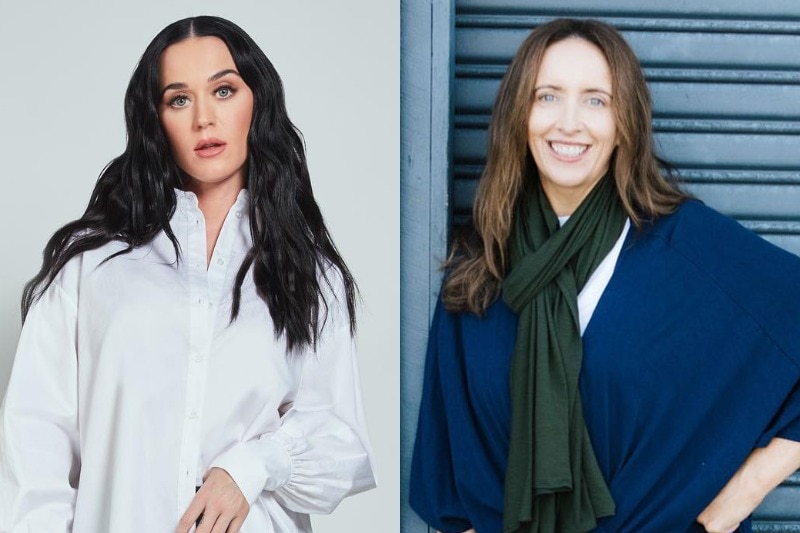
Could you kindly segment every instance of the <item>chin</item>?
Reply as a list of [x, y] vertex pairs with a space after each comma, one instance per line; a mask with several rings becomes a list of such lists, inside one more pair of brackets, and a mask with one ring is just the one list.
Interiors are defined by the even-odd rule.
[[231, 170], [215, 172], [209, 172], [208, 169], [204, 169], [203, 172], [186, 172], [186, 174], [190, 180], [210, 184], [223, 182], [236, 177], [238, 171], [234, 170]]

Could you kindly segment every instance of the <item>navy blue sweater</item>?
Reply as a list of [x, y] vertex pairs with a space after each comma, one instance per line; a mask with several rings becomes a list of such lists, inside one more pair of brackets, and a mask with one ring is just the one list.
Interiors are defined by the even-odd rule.
[[[642, 231], [630, 231], [612, 276], [585, 331], [580, 388], [586, 422], [598, 461], [617, 505], [616, 514], [600, 521], [596, 533], [658, 533], [703, 532], [695, 520], [755, 447], [766, 445], [774, 436], [800, 440], [800, 259], [770, 244], [733, 221], [692, 200]], [[446, 533], [455, 533], [474, 527], [478, 533], [502, 532], [503, 490], [510, 428], [509, 371], [518, 318], [498, 299], [482, 318], [469, 314], [453, 314], [438, 306], [431, 326], [422, 399], [410, 482], [410, 505], [430, 525]], [[750, 532], [749, 521], [739, 531]]]

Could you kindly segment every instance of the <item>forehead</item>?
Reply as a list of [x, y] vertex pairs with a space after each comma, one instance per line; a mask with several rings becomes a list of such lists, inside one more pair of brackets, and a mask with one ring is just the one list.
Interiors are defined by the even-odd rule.
[[573, 86], [598, 88], [610, 91], [612, 87], [610, 68], [603, 52], [595, 45], [583, 39], [576, 37], [571, 37], [548, 46], [543, 55], [536, 79], [535, 86], [546, 85], [554, 85], [562, 87], [569, 87]]
[[178, 82], [189, 83], [200, 80], [204, 81], [210, 76], [222, 70], [236, 68], [235, 63], [226, 45], [221, 39], [211, 36], [205, 36], [186, 39], [168, 46], [161, 55], [159, 69], [162, 85]]

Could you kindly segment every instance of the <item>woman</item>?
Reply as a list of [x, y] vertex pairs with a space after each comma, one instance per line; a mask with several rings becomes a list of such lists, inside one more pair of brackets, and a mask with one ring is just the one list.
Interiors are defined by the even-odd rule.
[[636, 532], [751, 531], [748, 516], [769, 491], [800, 465], [800, 341], [796, 325], [800, 302], [800, 259], [777, 248], [686, 195], [662, 177], [653, 148], [650, 99], [641, 69], [631, 49], [614, 29], [600, 22], [559, 19], [537, 27], [521, 45], [499, 89], [490, 127], [487, 164], [476, 193], [473, 236], [455, 243], [431, 331], [411, 482], [411, 506], [430, 524], [443, 532]]
[[330, 512], [344, 496], [374, 487], [373, 465], [363, 417], [352, 339], [355, 323], [355, 284], [326, 229], [311, 189], [302, 140], [287, 116], [280, 79], [266, 56], [243, 30], [222, 18], [198, 17], [179, 21], [163, 29], [148, 46], [130, 81], [125, 100], [127, 149], [102, 172], [83, 217], [58, 230], [46, 246], [42, 268], [25, 288], [22, 303], [24, 325], [0, 418], [0, 531], [132, 532], [136, 531], [215, 532], [311, 531], [308, 513]]

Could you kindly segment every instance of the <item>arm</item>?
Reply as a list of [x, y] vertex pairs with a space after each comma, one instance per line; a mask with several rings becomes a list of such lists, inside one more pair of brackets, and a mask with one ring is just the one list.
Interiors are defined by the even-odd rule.
[[457, 343], [453, 317], [446, 312], [440, 299], [435, 311], [429, 335], [419, 412], [409, 483], [409, 503], [413, 510], [429, 525], [437, 530], [452, 533], [459, 532], [472, 533], [472, 526], [457, 491], [450, 435], [450, 423], [445, 405], [445, 393], [442, 382], [455, 377], [447, 374], [442, 375], [442, 360], [454, 358]]
[[21, 333], [9, 383], [0, 413], [0, 533], [41, 531], [71, 533], [80, 468], [77, 403], [77, 363], [76, 330], [77, 308], [73, 298], [54, 282], [38, 302], [31, 308]]
[[751, 514], [769, 492], [800, 467], [800, 442], [779, 438], [773, 438], [766, 447], [755, 449], [722, 490], [697, 518], [698, 522], [705, 527], [707, 532], [733, 532], [745, 518]]
[[225, 470], [234, 480], [250, 505], [265, 491], [287, 509], [302, 513], [330, 513], [343, 498], [375, 486], [374, 467], [367, 434], [361, 398], [357, 362], [343, 298], [331, 296], [325, 299], [329, 304], [328, 316], [320, 336], [317, 353], [290, 354], [286, 357], [304, 357], [301, 381], [292, 404], [287, 406], [279, 429], [233, 447], [212, 461], [210, 466]]

